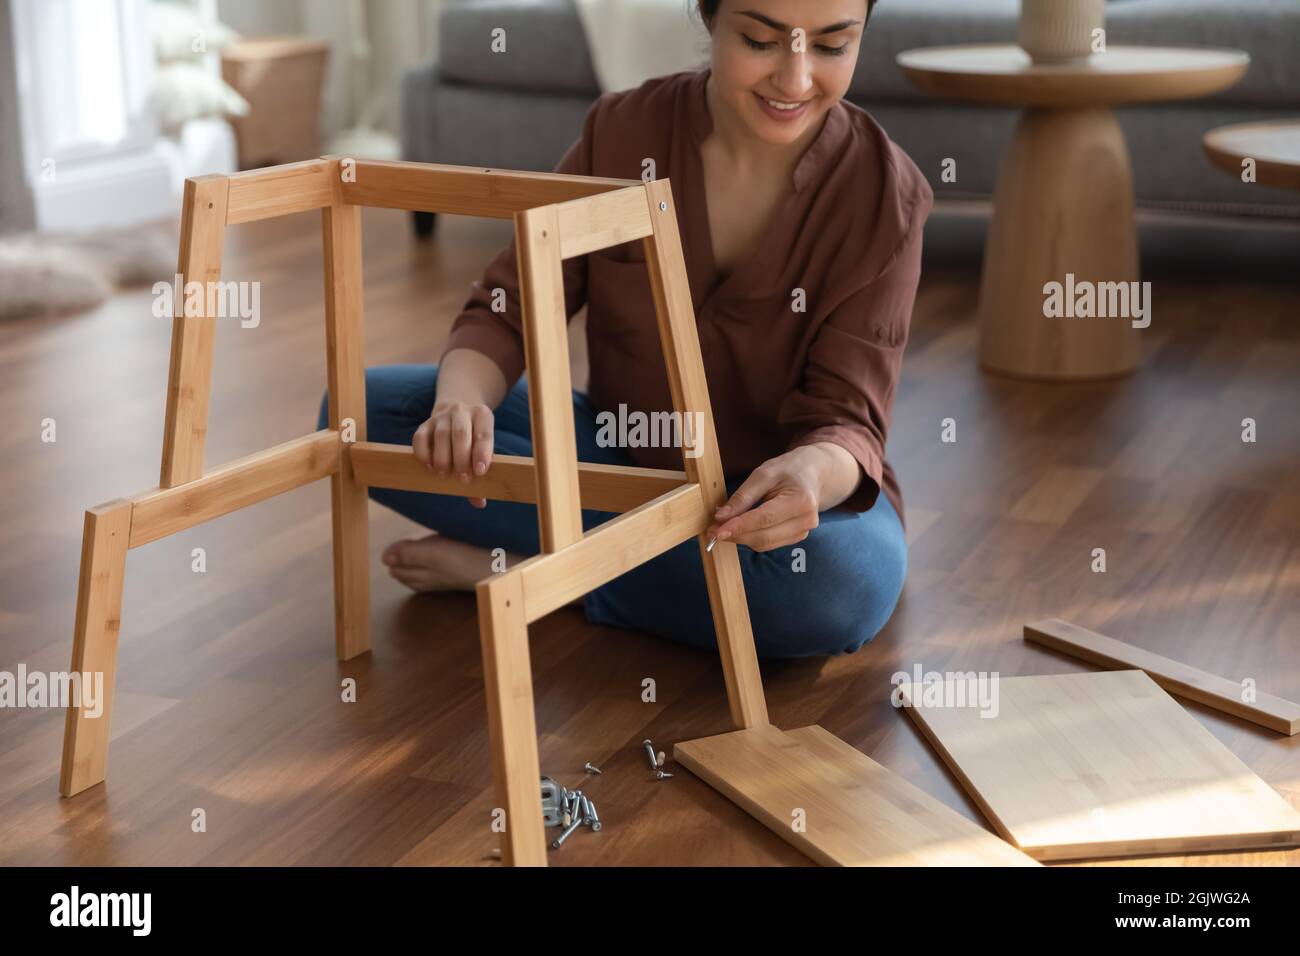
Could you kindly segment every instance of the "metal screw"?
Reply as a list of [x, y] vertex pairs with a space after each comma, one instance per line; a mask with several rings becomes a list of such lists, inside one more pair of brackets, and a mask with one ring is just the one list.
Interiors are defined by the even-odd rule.
[[661, 211], [667, 211], [667, 206], [666, 201], [661, 201], [659, 207]]
[[594, 766], [589, 762], [586, 762], [584, 769], [588, 774], [599, 775], [603, 772], [598, 768]]
[[567, 826], [565, 830], [552, 844], [552, 848], [559, 849], [568, 837], [581, 826], [581, 822], [576, 820]]
[[672, 778], [674, 775], [671, 773], [665, 772], [661, 770], [656, 770], [655, 775], [656, 779], [662, 780]]
[[643, 746], [648, 756], [651, 770], [658, 768], [658, 760], [650, 738], [643, 741]]
[[584, 807], [584, 814], [586, 821], [591, 827], [593, 831], [599, 831], [602, 827], [594, 805], [585, 795], [583, 799]]

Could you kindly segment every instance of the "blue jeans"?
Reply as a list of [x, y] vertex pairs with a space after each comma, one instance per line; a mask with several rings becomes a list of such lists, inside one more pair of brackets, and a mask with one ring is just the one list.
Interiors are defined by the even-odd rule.
[[[737, 546], [758, 655], [767, 659], [850, 654], [875, 637], [895, 609], [906, 573], [906, 542], [898, 516], [883, 493], [871, 510], [861, 513], [822, 511], [819, 525], [801, 542], [764, 552]], [[590, 623], [641, 630], [679, 642], [716, 651], [716, 640], [698, 542], [692, 538], [587, 594], [584, 609]], [[540, 552], [536, 506], [530, 503], [489, 500], [485, 509], [476, 509], [462, 496], [371, 487], [369, 497], [424, 526], [461, 541], [529, 556]], [[370, 441], [409, 446], [419, 425], [428, 418], [436, 396], [437, 365], [393, 365], [366, 370], [367, 437]], [[526, 378], [521, 378], [495, 411], [495, 454], [533, 455]], [[597, 445], [597, 412], [584, 393], [572, 393], [579, 461], [623, 465], [637, 464], [624, 449]], [[589, 530], [617, 514], [583, 509], [583, 526]], [[317, 428], [328, 428], [327, 399], [322, 398]], [[742, 482], [728, 481], [729, 495]]]

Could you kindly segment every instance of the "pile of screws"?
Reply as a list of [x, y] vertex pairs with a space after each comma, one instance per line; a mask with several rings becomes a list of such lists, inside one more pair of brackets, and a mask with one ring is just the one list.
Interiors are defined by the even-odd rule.
[[585, 824], [590, 826], [593, 831], [598, 831], [603, 828], [594, 804], [581, 790], [570, 791], [561, 787], [561, 804], [563, 808], [562, 824], [564, 829], [558, 838], [551, 843], [552, 848], [559, 849], [572, 833]]
[[[594, 804], [580, 789], [571, 791], [549, 777], [543, 777], [543, 809], [547, 827], [559, 826], [564, 829], [551, 844], [552, 848], [559, 849], [570, 836], [583, 825], [588, 825], [594, 831], [601, 831], [602, 825]], [[674, 775], [661, 769], [667, 760], [663, 751], [656, 752], [650, 738], [642, 742], [655, 780], [671, 779]], [[589, 775], [601, 775], [602, 770], [587, 761], [583, 769]]]

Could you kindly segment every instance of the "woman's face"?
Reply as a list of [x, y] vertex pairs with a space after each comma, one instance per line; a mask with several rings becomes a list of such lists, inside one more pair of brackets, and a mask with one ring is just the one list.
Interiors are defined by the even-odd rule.
[[811, 128], [818, 127], [826, 113], [847, 93], [857, 61], [859, 45], [868, 14], [868, 0], [722, 0], [710, 31], [712, 38], [712, 72], [716, 95], [758, 139], [776, 145], [794, 143]]

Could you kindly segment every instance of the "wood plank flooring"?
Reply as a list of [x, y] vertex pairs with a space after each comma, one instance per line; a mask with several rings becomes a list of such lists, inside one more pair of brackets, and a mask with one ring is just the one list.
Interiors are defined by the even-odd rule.
[[[885, 633], [852, 657], [763, 666], [773, 721], [784, 728], [819, 724], [971, 819], [988, 826], [907, 717], [889, 705], [894, 672], [972, 670], [1010, 675], [1068, 673], [1088, 666], [1020, 640], [1023, 623], [1055, 616], [1296, 701], [1300, 692], [1300, 282], [1276, 278], [1157, 275], [1144, 371], [1122, 382], [1051, 387], [988, 377], [974, 368], [976, 271], [945, 266], [924, 274], [889, 446], [905, 495], [912, 547], [906, 595]], [[0, 864], [489, 864], [491, 791], [473, 595], [413, 596], [372, 564], [374, 653], [340, 666], [334, 659], [328, 482], [321, 482], [129, 553], [108, 783], [65, 801], [56, 794], [62, 711], [0, 709]], [[148, 288], [119, 295], [97, 312], [0, 325], [0, 535], [0, 670], [65, 670], [69, 662], [83, 510], [157, 485], [171, 321], [152, 317]], [[605, 828], [572, 836], [552, 865], [806, 865], [799, 853], [685, 770], [663, 783], [650, 779], [639, 742], [647, 736], [668, 753], [674, 741], [730, 730], [717, 658], [634, 632], [591, 627], [577, 608], [561, 609], [531, 628], [543, 770], [596, 801]], [[304, 215], [232, 229], [225, 278], [262, 280], [260, 326], [219, 325], [208, 466], [311, 432], [326, 374], [319, 217]], [[509, 224], [443, 218], [435, 243], [417, 246], [401, 213], [366, 212], [367, 365], [433, 361], [472, 280], [509, 235]], [[1188, 711], [1294, 806], [1300, 807], [1300, 742], [1191, 703]], [[1300, 851], [1125, 860], [1125, 865], [1300, 864]], [[372, 502], [371, 551], [421, 530]], [[576, 385], [586, 382], [580, 325], [573, 326]], [[359, 701], [340, 703], [342, 678], [356, 678]], [[1256, 419], [1258, 442], [1240, 441], [1244, 417]], [[57, 420], [57, 442], [40, 441], [42, 419]], [[205, 548], [207, 573], [191, 571], [191, 550]], [[644, 677], [656, 679], [657, 702], [641, 701]], [[941, 442], [943, 419], [955, 419], [957, 442]], [[206, 833], [192, 833], [193, 810], [206, 811]], [[1091, 571], [1095, 548], [1105, 548], [1106, 573]], [[587, 778], [586, 760], [606, 771]]]

